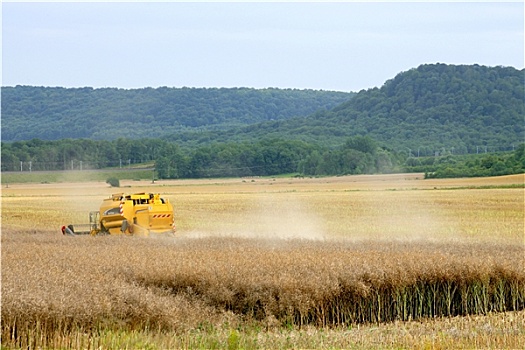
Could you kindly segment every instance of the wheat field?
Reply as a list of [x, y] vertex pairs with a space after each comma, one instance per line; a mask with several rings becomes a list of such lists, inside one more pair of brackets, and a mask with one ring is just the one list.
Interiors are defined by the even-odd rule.
[[[388, 175], [323, 178], [264, 178], [151, 182], [130, 181], [115, 190], [102, 183], [12, 184], [2, 190], [2, 347], [10, 348], [289, 348], [525, 348], [524, 175], [477, 179], [423, 180], [421, 174]], [[174, 204], [177, 227], [176, 237], [63, 237], [59, 232], [60, 225], [87, 222], [87, 211], [96, 210], [102, 199], [113, 192], [159, 192]]]

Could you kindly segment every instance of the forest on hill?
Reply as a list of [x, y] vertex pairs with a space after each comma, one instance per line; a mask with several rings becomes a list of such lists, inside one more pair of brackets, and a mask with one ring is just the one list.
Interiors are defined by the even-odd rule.
[[75, 139], [83, 138], [105, 140], [111, 140], [119, 138], [153, 138], [190, 130], [215, 130], [273, 120], [280, 120], [298, 116], [305, 116], [315, 112], [330, 109], [350, 99], [354, 93], [326, 91], [319, 90], [230, 88], [170, 88], [166, 87], [137, 89], [93, 88], [72, 88], [50, 87], [17, 86], [1, 88], [2, 133], [2, 141], [21, 141], [36, 138], [44, 140]]
[[[242, 176], [259, 176], [295, 173], [314, 176], [409, 171], [423, 171], [430, 176], [475, 176], [525, 172], [525, 159], [523, 150], [525, 105], [524, 71], [506, 67], [462, 66], [433, 64], [424, 65], [399, 74], [381, 87], [361, 91], [355, 94], [303, 90], [205, 89], [182, 89], [176, 92], [200, 95], [203, 100], [190, 99], [194, 105], [187, 104], [200, 119], [186, 119], [183, 127], [170, 128], [152, 124], [153, 117], [141, 122], [132, 117], [149, 112], [167, 116], [168, 105], [174, 106], [175, 102], [163, 104], [160, 99], [148, 100], [144, 96], [160, 96], [165, 88], [132, 90], [125, 103], [114, 96], [131, 91], [114, 89], [73, 89], [17, 87], [6, 89], [23, 101], [12, 104], [13, 95], [6, 100], [2, 89], [2, 113], [9, 111], [7, 121], [2, 114], [2, 137], [12, 131], [20, 135], [32, 129], [30, 113], [38, 113], [44, 119], [33, 121], [52, 135], [65, 135], [72, 130], [65, 123], [69, 112], [63, 112], [60, 123], [54, 124], [43, 116], [56, 115], [45, 110], [63, 110], [69, 102], [69, 111], [83, 108], [103, 112], [102, 106], [109, 108], [105, 113], [111, 123], [105, 124], [106, 129], [89, 129], [91, 137], [46, 140], [45, 134], [29, 140], [2, 142], [2, 171], [71, 170], [129, 166], [142, 163], [154, 164], [157, 176], [163, 178]], [[93, 135], [111, 134], [112, 123], [120, 124], [125, 137], [99, 139]], [[97, 94], [97, 99], [83, 98], [65, 101], [54, 94]], [[77, 130], [97, 119], [79, 113]], [[32, 97], [19, 97], [24, 90], [31, 96], [37, 90], [45, 102], [45, 108]], [[154, 136], [135, 138], [137, 130]], [[220, 93], [229, 95], [231, 99], [221, 100]], [[183, 118], [175, 112], [177, 123], [182, 123]], [[303, 107], [310, 96], [314, 103]], [[301, 108], [316, 110], [311, 112], [301, 112]], [[91, 101], [88, 107], [78, 101]], [[139, 108], [140, 114], [129, 105]], [[252, 101], [246, 96], [257, 96]], [[283, 103], [284, 96], [290, 97]]]
[[525, 71], [509, 67], [490, 67], [475, 65], [428, 64], [400, 73], [380, 87], [360, 91], [350, 100], [328, 111], [321, 111], [305, 117], [271, 121], [212, 133], [187, 133], [169, 135], [169, 139], [176, 140], [181, 144], [204, 144], [213, 141], [243, 141], [265, 137], [273, 137], [319, 143], [329, 147], [336, 147], [345, 143], [348, 137], [359, 136], [369, 136], [385, 147], [409, 154], [430, 156], [448, 153], [478, 153], [487, 149], [492, 152], [510, 150], [525, 140]]

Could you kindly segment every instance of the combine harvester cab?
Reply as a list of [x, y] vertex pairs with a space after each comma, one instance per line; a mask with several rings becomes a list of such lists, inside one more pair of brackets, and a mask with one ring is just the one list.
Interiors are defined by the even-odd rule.
[[74, 226], [62, 227], [62, 232], [69, 235], [86, 234], [96, 235], [97, 234], [106, 234], [117, 235], [121, 234], [145, 236], [152, 234], [173, 234], [175, 230], [173, 210], [173, 207], [168, 200], [161, 198], [159, 194], [147, 193], [137, 193], [127, 195], [120, 193], [103, 200], [99, 212], [90, 212], [90, 227], [89, 231], [75, 231]]

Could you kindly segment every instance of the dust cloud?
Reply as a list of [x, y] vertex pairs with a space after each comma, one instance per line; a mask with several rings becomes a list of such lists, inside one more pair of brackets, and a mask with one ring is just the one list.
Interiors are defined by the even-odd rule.
[[89, 171], [85, 171], [63, 171], [57, 179], [57, 183], [42, 184], [41, 188], [49, 187], [50, 194], [58, 196], [62, 202], [61, 206], [68, 208], [63, 214], [63, 221], [59, 223], [59, 226], [68, 224], [81, 225], [89, 225], [89, 212], [98, 210], [103, 199], [107, 198], [109, 193], [113, 192], [117, 193], [123, 191], [117, 188], [113, 189], [104, 182], [93, 182]]
[[222, 230], [215, 230], [209, 232], [195, 231], [188, 232], [183, 236], [191, 238], [218, 237], [229, 237], [268, 240], [310, 240], [321, 241], [326, 239], [325, 228], [321, 219], [317, 216], [315, 212], [310, 211], [299, 198], [291, 196], [281, 196], [273, 194], [256, 196], [249, 210], [239, 213], [234, 217], [230, 218], [228, 225]]

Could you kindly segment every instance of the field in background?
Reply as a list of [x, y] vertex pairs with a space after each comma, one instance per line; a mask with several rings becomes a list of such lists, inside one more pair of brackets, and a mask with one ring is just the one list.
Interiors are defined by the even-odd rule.
[[26, 170], [21, 172], [1, 172], [1, 181], [2, 185], [7, 186], [12, 183], [27, 183], [46, 184], [50, 183], [87, 182], [94, 182], [98, 181], [105, 182], [108, 178], [113, 177], [120, 179], [138, 181], [147, 179], [151, 182], [154, 178], [155, 174], [153, 168], [155, 164], [140, 164], [140, 167], [134, 166], [111, 169], [91, 170], [87, 169], [82, 171], [78, 170], [58, 171], [35, 171], [31, 172]]
[[[2, 189], [2, 344], [66, 347], [228, 348], [281, 347], [456, 347], [523, 348], [525, 344], [525, 311], [494, 313], [522, 309], [525, 302], [525, 273], [523, 265], [524, 203], [523, 175], [491, 178], [424, 180], [421, 173], [323, 178], [265, 178], [164, 181], [121, 181], [121, 189], [110, 188], [105, 182], [28, 184], [12, 183]], [[86, 223], [88, 211], [97, 209], [102, 199], [113, 192], [159, 192], [174, 204], [178, 232], [173, 240], [114, 237], [63, 237], [58, 233], [61, 224]], [[427, 321], [415, 324], [409, 320], [421, 317]], [[483, 316], [463, 316], [473, 312]]]

